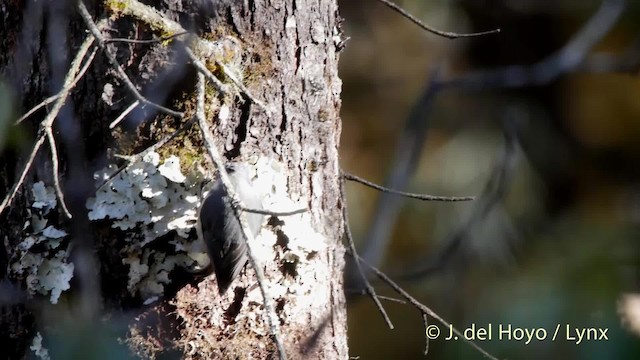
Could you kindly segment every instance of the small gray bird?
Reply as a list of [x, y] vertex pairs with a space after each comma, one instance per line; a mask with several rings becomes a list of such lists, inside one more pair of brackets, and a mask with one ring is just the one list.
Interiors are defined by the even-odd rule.
[[[248, 259], [246, 242], [243, 236], [241, 226], [233, 211], [231, 199], [228, 195], [221, 180], [218, 179], [200, 207], [198, 217], [198, 237], [203, 240], [207, 247], [209, 257], [213, 264], [220, 295], [224, 294], [234, 280], [245, 266]], [[245, 207], [252, 209], [262, 209], [262, 198], [252, 183], [252, 177], [249, 165], [241, 163], [230, 163], [225, 167], [235, 191]], [[246, 219], [253, 236], [257, 236], [260, 230], [264, 216], [260, 214], [245, 212]]]

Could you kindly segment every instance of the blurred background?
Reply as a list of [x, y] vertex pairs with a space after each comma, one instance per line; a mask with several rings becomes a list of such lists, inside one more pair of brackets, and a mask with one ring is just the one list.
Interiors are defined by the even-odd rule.
[[[344, 31], [349, 38], [339, 60], [343, 85], [341, 161], [345, 171], [397, 189], [435, 195], [477, 195], [473, 202], [431, 202], [387, 196], [351, 181], [347, 186], [351, 225], [360, 255], [386, 272], [405, 289], [459, 329], [493, 326], [494, 340], [476, 342], [497, 358], [637, 359], [640, 355], [640, 340], [633, 333], [633, 314], [621, 316], [624, 295], [640, 292], [640, 227], [640, 16], [640, 1], [458, 0], [396, 0], [397, 4], [436, 29], [459, 32], [474, 32], [500, 28], [502, 33], [480, 37], [450, 40], [426, 32], [375, 0], [340, 0]], [[420, 313], [413, 306], [382, 300], [396, 328], [390, 331], [369, 297], [355, 295], [361, 287], [356, 276], [346, 276], [352, 295], [348, 313], [351, 355], [366, 359], [423, 359], [425, 347], [424, 326]], [[482, 358], [481, 354], [462, 341], [445, 341], [441, 338], [430, 341], [428, 359]], [[496, 338], [498, 325], [547, 331], [548, 339], [529, 342]], [[608, 340], [585, 340], [580, 344], [566, 339], [566, 327], [607, 329]], [[397, 297], [382, 282], [372, 281], [382, 295]], [[558, 323], [563, 327], [555, 342], [550, 339]], [[449, 331], [440, 325], [444, 337]]]

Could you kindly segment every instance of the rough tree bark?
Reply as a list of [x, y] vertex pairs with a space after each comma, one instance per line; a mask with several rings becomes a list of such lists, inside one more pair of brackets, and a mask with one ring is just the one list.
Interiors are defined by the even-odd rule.
[[[336, 71], [341, 38], [336, 0], [150, 1], [144, 2], [189, 30], [208, 40], [232, 39], [236, 50], [231, 61], [240, 64], [246, 88], [269, 109], [266, 113], [239, 92], [231, 97], [219, 97], [206, 113], [219, 149], [226, 159], [248, 161], [266, 158], [278, 162], [291, 200], [308, 206], [309, 211], [291, 226], [288, 217], [272, 217], [256, 241], [274, 241], [263, 263], [267, 288], [274, 304], [287, 354], [289, 358], [347, 359], [346, 317], [343, 287], [342, 209], [338, 155], [341, 82]], [[111, 131], [107, 126], [134, 100], [100, 49], [95, 60], [71, 94], [54, 128], [62, 165], [60, 178], [73, 219], [66, 221], [57, 207], [48, 222], [71, 233], [65, 240], [76, 245], [68, 260], [75, 265], [74, 280], [62, 296], [71, 315], [81, 312], [74, 306], [81, 303], [92, 273], [100, 280], [100, 304], [89, 319], [126, 310], [140, 312], [131, 321], [125, 340], [131, 351], [145, 358], [177, 351], [183, 358], [270, 358], [278, 356], [264, 318], [263, 305], [253, 272], [249, 267], [226, 296], [218, 296], [213, 276], [194, 281], [191, 275], [173, 269], [163, 298], [145, 307], [127, 288], [131, 263], [123, 263], [123, 235], [104, 222], [88, 222], [85, 200], [93, 196], [88, 180], [92, 172], [115, 159], [105, 156], [110, 153], [136, 153], [159, 140], [186, 121], [153, 112], [151, 107], [133, 113], [120, 130]], [[60, 89], [63, 75], [87, 33], [73, 1], [47, 5], [37, 1], [12, 1], [0, 7], [0, 15], [5, 19], [0, 51], [0, 70], [19, 100], [17, 113], [23, 113]], [[179, 47], [167, 41], [148, 44], [117, 42], [107, 44], [144, 96], [188, 114], [193, 105], [195, 71]], [[40, 150], [33, 167], [12, 205], [0, 216], [3, 222], [0, 234], [3, 241], [0, 276], [11, 281], [11, 289], [25, 288], [25, 278], [10, 270], [25, 235], [25, 218], [34, 199], [33, 184], [39, 181], [52, 186], [50, 150]], [[13, 342], [11, 358], [24, 357], [37, 328], [45, 332], [55, 325], [35, 321], [35, 314], [56, 309], [27, 307], [18, 300], [12, 305], [2, 304], [2, 343]], [[140, 39], [165, 36], [154, 27], [124, 13], [115, 14], [102, 5], [87, 2], [94, 19], [110, 17], [104, 35]], [[184, 135], [166, 146], [162, 155], [177, 155], [184, 164], [186, 156], [199, 158], [190, 165], [209, 163], [195, 125]], [[0, 161], [0, 185], [7, 190], [14, 184], [31, 149], [27, 146], [20, 150], [5, 151]], [[42, 109], [28, 120], [27, 131], [36, 137], [38, 124], [47, 114]], [[291, 242], [313, 242], [304, 259], [292, 253]], [[81, 262], [83, 248], [95, 261], [87, 276], [87, 262]], [[82, 145], [69, 141], [71, 132], [76, 130]], [[229, 114], [222, 122], [219, 107], [228, 106]], [[160, 239], [146, 248], [162, 247]], [[81, 153], [80, 166], [71, 164]]]

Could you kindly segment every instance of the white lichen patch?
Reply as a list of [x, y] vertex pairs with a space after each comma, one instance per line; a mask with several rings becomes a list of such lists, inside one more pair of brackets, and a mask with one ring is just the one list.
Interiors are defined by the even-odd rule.
[[140, 282], [139, 289], [141, 297], [146, 300], [152, 299], [155, 295], [164, 294], [164, 287], [170, 283], [169, 273], [177, 267], [187, 267], [192, 262], [185, 254], [171, 255], [155, 252], [153, 255], [156, 258], [153, 262], [146, 277]]
[[57, 206], [57, 200], [53, 188], [46, 186], [42, 182], [38, 182], [33, 185], [32, 192], [34, 200], [29, 210], [30, 218], [25, 222], [23, 239], [16, 247], [16, 251], [10, 265], [13, 275], [24, 280], [28, 291], [32, 295], [37, 293], [50, 296], [50, 302], [56, 305], [62, 293], [70, 288], [70, 281], [73, 277], [74, 265], [69, 260], [68, 244], [65, 248], [60, 248], [63, 243], [69, 237], [67, 232], [52, 225], [48, 225], [47, 214]]
[[186, 180], [186, 176], [183, 175], [180, 168], [180, 161], [178, 157], [172, 155], [163, 164], [158, 167], [158, 171], [159, 171], [161, 175], [175, 183], [184, 183]]
[[33, 352], [35, 356], [43, 360], [49, 360], [50, 358], [48, 351], [43, 345], [42, 343], [43, 339], [40, 333], [38, 332], [37, 332], [32, 341], [30, 348]]
[[[181, 237], [186, 239], [196, 220], [199, 203], [200, 189], [194, 182], [195, 177], [189, 177], [181, 173], [179, 157], [171, 156], [160, 165], [158, 153], [151, 152], [140, 161], [116, 176], [106, 185], [96, 193], [95, 197], [88, 200], [87, 205], [90, 220], [110, 219], [112, 228], [118, 228], [123, 231], [131, 230], [142, 233], [144, 240], [135, 244], [140, 248], [173, 230]], [[108, 178], [110, 170], [105, 168], [96, 178]], [[132, 242], [140, 237], [130, 237]]]
[[[276, 261], [276, 267], [292, 269], [287, 273], [281, 273], [280, 278], [269, 282], [267, 289], [271, 298], [275, 301], [286, 297], [287, 301], [280, 315], [280, 319], [286, 319], [289, 310], [293, 308], [305, 308], [309, 306], [320, 308], [329, 300], [330, 293], [323, 293], [312, 279], [327, 278], [330, 274], [319, 273], [326, 270], [326, 266], [314, 266], [313, 262], [323, 261], [322, 256], [327, 250], [326, 238], [313, 227], [310, 212], [303, 212], [299, 214], [278, 217], [281, 223], [278, 228], [286, 238], [286, 245], [278, 244], [278, 237], [273, 230], [265, 227], [251, 245], [254, 254], [261, 267], [267, 265], [271, 262]], [[287, 212], [305, 208], [307, 203], [305, 199], [294, 199], [300, 196], [288, 194], [287, 181], [287, 172], [280, 163], [263, 158], [257, 160], [256, 169], [256, 177], [253, 181], [254, 185], [261, 189], [265, 195], [263, 202], [263, 209], [274, 212]], [[263, 304], [262, 295], [258, 287], [253, 287], [248, 291], [246, 301], [250, 304]], [[238, 320], [245, 316], [256, 316], [251, 312], [246, 311], [238, 315]], [[313, 296], [305, 296], [313, 293]], [[248, 319], [251, 321], [259, 319]], [[274, 249], [276, 253], [274, 259]]]
[[[31, 294], [39, 293], [45, 295], [49, 294], [51, 303], [56, 305], [62, 292], [70, 288], [70, 281], [73, 276], [74, 264], [68, 261], [68, 254], [66, 250], [61, 250], [54, 253], [53, 257], [50, 259], [48, 253], [35, 253], [27, 251], [22, 254], [19, 261], [15, 262], [11, 265], [11, 269], [14, 274], [24, 278], [29, 292]], [[33, 243], [33, 237], [29, 237], [22, 243]], [[21, 244], [20, 250], [27, 246]]]
[[128, 284], [128, 289], [130, 293], [135, 294], [137, 291], [138, 284], [146, 277], [149, 271], [149, 265], [141, 263], [141, 258], [138, 256], [133, 254], [123, 260], [123, 264], [129, 265]]
[[[182, 172], [179, 158], [171, 155], [162, 162], [158, 153], [150, 152], [140, 161], [119, 173], [99, 190], [94, 198], [90, 198], [87, 202], [90, 220], [108, 220], [112, 228], [121, 230], [127, 244], [122, 250], [125, 257], [123, 263], [129, 265], [128, 291], [132, 294], [139, 294], [145, 301], [163, 294], [165, 285], [169, 284], [169, 274], [176, 266], [191, 267], [200, 263], [203, 259], [202, 255], [203, 247], [195, 244], [200, 243], [189, 236], [197, 221], [197, 211], [200, 205], [202, 171], [197, 166], [189, 175]], [[150, 250], [147, 246], [157, 239], [169, 235], [168, 241], [173, 247], [172, 253], [164, 253], [158, 250]], [[115, 168], [107, 168], [93, 176], [99, 181], [109, 179]]]
[[56, 304], [62, 292], [70, 288], [70, 280], [73, 278], [74, 264], [67, 262], [67, 251], [57, 251], [53, 259], [43, 259], [42, 263], [38, 266], [37, 273], [31, 274], [27, 277], [27, 283], [29, 288], [37, 291], [42, 294], [46, 294], [50, 293], [50, 300], [52, 304]]
[[142, 299], [146, 302], [151, 301], [164, 293], [164, 287], [170, 283], [169, 273], [178, 266], [183, 267], [188, 267], [193, 262], [188, 256], [183, 254], [173, 255], [168, 255], [162, 252], [145, 249], [141, 256], [131, 255], [122, 262], [130, 266], [129, 273], [128, 289], [131, 294], [139, 293]]
[[57, 199], [55, 194], [55, 190], [51, 187], [45, 186], [43, 182], [41, 181], [33, 184], [32, 193], [34, 201], [30, 206], [35, 209], [40, 209], [43, 215], [47, 215], [50, 210], [55, 208], [57, 204]]

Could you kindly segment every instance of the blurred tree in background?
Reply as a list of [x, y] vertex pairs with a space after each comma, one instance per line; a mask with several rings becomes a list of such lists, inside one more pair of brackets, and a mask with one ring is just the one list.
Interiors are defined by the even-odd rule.
[[[500, 156], [505, 128], [515, 127], [517, 142], [503, 195], [489, 208], [478, 209], [478, 203], [427, 203], [401, 199], [381, 259], [384, 268], [434, 310], [462, 330], [473, 324], [481, 327], [501, 325], [554, 331], [557, 324], [579, 327], [607, 328], [608, 340], [575, 342], [565, 340], [521, 341], [478, 341], [488, 352], [499, 358], [537, 359], [542, 358], [637, 358], [640, 351], [638, 340], [622, 327], [617, 307], [622, 294], [638, 292], [638, 222], [640, 138], [640, 110], [638, 73], [640, 62], [640, 7], [637, 2], [605, 1], [512, 1], [508, 0], [398, 1], [410, 12], [436, 28], [462, 32], [501, 28], [501, 34], [473, 38], [449, 40], [427, 34], [380, 4], [362, 0], [340, 2], [349, 41], [340, 63], [344, 85], [342, 164], [346, 170], [381, 183], [392, 183], [399, 158], [415, 164], [406, 183], [406, 191], [461, 195], [482, 194]], [[365, 359], [424, 358], [424, 325], [411, 306], [387, 303], [397, 329], [389, 330], [369, 302], [361, 298], [349, 309], [351, 353]], [[352, 223], [360, 252], [375, 247], [371, 230], [380, 219], [374, 217], [390, 204], [377, 193], [353, 184], [347, 187]], [[431, 81], [434, 94], [420, 120], [427, 124], [412, 135], [423, 137], [412, 158], [401, 146], [412, 139], [405, 136], [409, 113], [422, 101]], [[482, 356], [463, 343], [431, 340], [429, 356], [433, 358], [478, 358]], [[434, 262], [453, 240], [459, 244], [443, 262]], [[469, 222], [479, 212], [486, 212], [481, 222]]]

